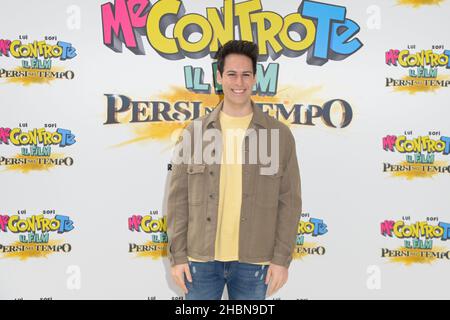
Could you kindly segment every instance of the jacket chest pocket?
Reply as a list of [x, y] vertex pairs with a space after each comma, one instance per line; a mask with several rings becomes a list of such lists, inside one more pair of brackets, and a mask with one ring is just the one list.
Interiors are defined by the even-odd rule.
[[205, 171], [206, 165], [202, 164], [191, 164], [187, 166], [188, 182], [188, 197], [189, 205], [198, 205], [202, 203], [204, 198], [206, 181], [205, 180]]
[[256, 198], [258, 203], [266, 207], [276, 208], [278, 206], [278, 202], [281, 180], [282, 175], [279, 170], [276, 174], [271, 174], [258, 170], [257, 175], [257, 194]]

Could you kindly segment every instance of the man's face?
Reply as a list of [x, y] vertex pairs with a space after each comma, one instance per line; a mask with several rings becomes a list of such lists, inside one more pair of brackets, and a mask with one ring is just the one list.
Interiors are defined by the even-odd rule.
[[225, 57], [223, 74], [221, 76], [220, 72], [217, 72], [217, 80], [222, 86], [225, 99], [231, 103], [239, 105], [249, 103], [252, 92], [252, 88], [256, 82], [256, 78], [253, 72], [252, 61], [249, 57], [239, 54], [230, 54]]

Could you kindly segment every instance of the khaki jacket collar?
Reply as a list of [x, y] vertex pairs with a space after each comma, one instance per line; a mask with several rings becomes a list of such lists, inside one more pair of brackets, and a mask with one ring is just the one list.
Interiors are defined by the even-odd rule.
[[[266, 117], [263, 111], [257, 106], [256, 105], [252, 99], [251, 103], [253, 111], [253, 116], [250, 123], [250, 127], [254, 127], [254, 124], [260, 125], [262, 127], [268, 129], [268, 125]], [[219, 118], [220, 110], [222, 110], [223, 106], [223, 99], [207, 117], [205, 125], [207, 129], [211, 124], [216, 128], [220, 129]]]

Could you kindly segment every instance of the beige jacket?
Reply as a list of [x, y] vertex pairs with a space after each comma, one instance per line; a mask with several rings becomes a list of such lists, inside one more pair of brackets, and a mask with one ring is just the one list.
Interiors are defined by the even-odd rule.
[[[269, 132], [274, 129], [279, 129], [279, 168], [273, 175], [259, 169], [266, 166], [258, 155], [256, 163], [242, 163], [242, 199], [239, 235], [239, 262], [254, 263], [269, 261], [275, 264], [289, 267], [295, 246], [298, 226], [301, 210], [301, 184], [294, 137], [288, 127], [265, 113], [252, 102], [253, 116], [249, 126], [259, 133], [262, 128]], [[219, 196], [220, 172], [220, 164], [209, 164], [204, 162], [196, 164], [192, 163], [173, 164], [170, 173], [167, 199], [168, 253], [171, 265], [187, 263], [189, 256], [195, 259], [210, 261], [214, 260]], [[201, 144], [204, 151], [207, 142], [202, 141], [202, 137], [193, 136], [194, 121], [200, 121], [203, 132], [211, 127], [220, 130], [219, 113], [223, 105], [222, 101], [212, 112], [191, 122], [186, 129], [191, 135], [191, 157], [195, 146]], [[251, 145], [247, 135], [243, 142], [244, 154], [248, 158]], [[270, 136], [267, 140], [268, 151], [272, 149]]]

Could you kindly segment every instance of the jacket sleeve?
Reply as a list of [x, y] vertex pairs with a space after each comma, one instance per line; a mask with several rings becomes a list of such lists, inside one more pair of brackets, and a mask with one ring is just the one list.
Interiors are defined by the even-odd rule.
[[[167, 224], [168, 246], [167, 252], [171, 266], [179, 264], [188, 263], [187, 252], [187, 236], [189, 215], [188, 204], [188, 188], [187, 163], [181, 163], [177, 164], [171, 161], [172, 166], [168, 181], [167, 210]], [[182, 139], [180, 138], [175, 147], [175, 152], [176, 152], [178, 144], [182, 143]]]
[[282, 175], [278, 203], [278, 212], [276, 230], [274, 252], [273, 258], [271, 262], [278, 265], [289, 267], [292, 260], [293, 252], [295, 247], [299, 220], [300, 219], [302, 206], [300, 173], [298, 164], [295, 143], [295, 139], [289, 129], [288, 147], [287, 149], [289, 153], [286, 166]]

